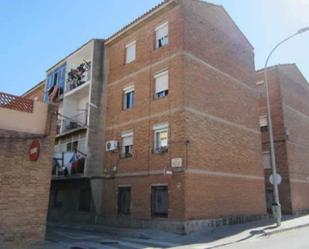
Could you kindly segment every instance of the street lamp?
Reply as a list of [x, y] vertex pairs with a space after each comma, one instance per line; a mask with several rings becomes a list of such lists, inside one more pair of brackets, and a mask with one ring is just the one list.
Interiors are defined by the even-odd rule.
[[267, 58], [264, 68], [264, 79], [266, 92], [267, 110], [268, 121], [269, 131], [269, 135], [271, 154], [272, 173], [274, 190], [275, 204], [277, 204], [273, 207], [275, 210], [274, 214], [277, 221], [277, 225], [280, 226], [281, 224], [281, 207], [279, 199], [279, 195], [277, 179], [277, 175], [276, 162], [275, 153], [274, 142], [272, 124], [271, 111], [270, 106], [269, 89], [267, 75], [267, 69], [270, 58], [277, 48], [284, 43], [292, 38], [305, 32], [309, 31], [309, 27], [306, 27], [299, 30], [299, 31], [288, 37], [276, 45], [271, 51]]

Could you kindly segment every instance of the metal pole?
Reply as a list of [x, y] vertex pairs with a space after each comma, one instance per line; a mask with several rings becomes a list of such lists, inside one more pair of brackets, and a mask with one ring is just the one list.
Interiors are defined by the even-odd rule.
[[274, 194], [276, 206], [274, 207], [276, 210], [274, 215], [276, 216], [277, 225], [279, 226], [281, 225], [281, 221], [282, 215], [280, 202], [278, 186], [276, 175], [277, 175], [275, 152], [272, 123], [271, 110], [269, 93], [269, 89], [267, 73], [268, 62], [269, 62], [271, 56], [275, 51], [278, 47], [295, 36], [303, 33], [307, 31], [309, 31], [309, 27], [308, 27], [301, 29], [296, 33], [290, 36], [279, 43], [274, 47], [268, 56], [264, 67], [264, 78], [266, 94], [267, 110], [268, 123], [269, 131], [269, 137], [271, 153], [271, 157], [272, 173], [274, 190]]

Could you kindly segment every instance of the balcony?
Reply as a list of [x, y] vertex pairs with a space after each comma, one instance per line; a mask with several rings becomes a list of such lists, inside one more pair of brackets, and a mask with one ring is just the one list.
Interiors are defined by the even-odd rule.
[[88, 85], [91, 79], [91, 63], [89, 62], [84, 62], [77, 67], [72, 69], [68, 72], [68, 78], [66, 84], [66, 94], [67, 94], [78, 91], [78, 90], [83, 88], [84, 86]]
[[83, 177], [84, 175], [85, 164], [87, 155], [81, 152], [76, 150], [76, 152], [69, 152], [55, 153], [53, 158], [53, 162], [52, 177], [55, 178], [76, 178]]
[[84, 110], [77, 114], [69, 117], [65, 116], [62, 116], [61, 129], [61, 134], [66, 133], [77, 130], [85, 128], [87, 128], [88, 122], [88, 111]]

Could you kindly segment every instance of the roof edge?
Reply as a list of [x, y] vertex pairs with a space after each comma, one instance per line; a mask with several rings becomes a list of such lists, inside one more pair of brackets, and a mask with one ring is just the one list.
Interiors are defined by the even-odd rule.
[[156, 13], [163, 9], [172, 3], [177, 3], [180, 1], [178, 0], [165, 0], [163, 1], [154, 7], [135, 19], [133, 21], [126, 25], [118, 31], [106, 39], [106, 45], [110, 44], [113, 41], [137, 25], [145, 20], [146, 20]]
[[35, 85], [30, 89], [26, 91], [26, 92], [21, 95], [21, 97], [23, 97], [28, 94], [32, 91], [36, 90], [37, 89], [43, 85], [45, 84], [45, 80], [43, 80], [41, 81]]
[[87, 41], [87, 42], [83, 44], [79, 47], [70, 53], [66, 56], [64, 57], [52, 66], [47, 69], [46, 72], [48, 72], [57, 66], [57, 65], [62, 63], [71, 56], [84, 47], [90, 43], [94, 41], [100, 41], [104, 42], [106, 40], [104, 39], [98, 39], [94, 38]]

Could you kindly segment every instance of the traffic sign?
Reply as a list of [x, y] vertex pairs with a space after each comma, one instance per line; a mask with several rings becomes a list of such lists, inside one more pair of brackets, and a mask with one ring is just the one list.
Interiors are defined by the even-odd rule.
[[29, 160], [32, 161], [37, 161], [39, 157], [40, 151], [40, 144], [39, 140], [33, 140], [30, 147], [29, 152]]
[[[276, 174], [276, 180], [277, 184], [280, 184], [282, 181], [282, 177], [278, 174]], [[272, 185], [274, 184], [273, 181], [273, 175], [270, 175], [269, 180]]]

